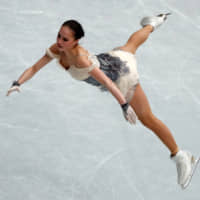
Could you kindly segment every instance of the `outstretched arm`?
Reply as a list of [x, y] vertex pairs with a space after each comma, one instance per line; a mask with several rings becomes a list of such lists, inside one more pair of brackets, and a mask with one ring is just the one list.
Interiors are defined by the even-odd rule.
[[41, 59], [36, 62], [33, 66], [24, 71], [24, 72], [19, 78], [17, 82], [21, 85], [22, 84], [26, 81], [32, 78], [37, 71], [38, 73], [38, 71], [52, 60], [52, 58], [51, 58], [47, 55], [45, 54]]
[[19, 78], [17, 82], [16, 80], [8, 91], [7, 94], [8, 97], [13, 91], [18, 91], [19, 93], [20, 89], [19, 91], [19, 86], [25, 82], [26, 81], [32, 78], [34, 74], [47, 64], [52, 60], [51, 56], [50, 58], [46, 53], [41, 59], [36, 62], [33, 66], [25, 70], [21, 76]]

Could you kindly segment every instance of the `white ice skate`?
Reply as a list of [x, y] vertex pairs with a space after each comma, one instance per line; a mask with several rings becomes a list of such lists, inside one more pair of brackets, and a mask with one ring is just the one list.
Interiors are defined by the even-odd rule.
[[171, 14], [172, 13], [167, 13], [165, 14], [160, 14], [156, 16], [146, 17], [143, 18], [140, 23], [142, 27], [146, 26], [147, 25], [152, 25], [154, 29], [153, 30], [157, 29], [167, 18], [167, 16]]
[[190, 184], [193, 175], [200, 160], [200, 158], [195, 159], [193, 155], [189, 152], [180, 150], [176, 155], [172, 157], [172, 159], [176, 164], [178, 176], [177, 180], [178, 184], [180, 184], [183, 190], [184, 189]]

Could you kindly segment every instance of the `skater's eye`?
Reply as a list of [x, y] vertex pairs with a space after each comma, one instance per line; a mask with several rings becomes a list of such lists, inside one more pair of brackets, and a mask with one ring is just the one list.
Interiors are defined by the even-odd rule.
[[63, 38], [63, 41], [67, 42], [69, 40], [67, 38]]

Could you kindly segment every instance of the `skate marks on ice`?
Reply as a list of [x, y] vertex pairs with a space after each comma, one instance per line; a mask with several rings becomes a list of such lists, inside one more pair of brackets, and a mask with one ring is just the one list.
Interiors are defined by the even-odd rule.
[[[110, 154], [109, 154], [104, 158], [100, 161], [98, 163], [95, 168], [94, 173], [93, 171], [91, 175], [90, 173], [90, 177], [88, 177], [87, 186], [87, 191], [91, 190], [90, 189], [90, 186], [95, 182], [95, 178], [102, 169], [103, 171], [104, 166], [110, 162], [112, 162], [112, 160], [118, 158], [119, 160], [122, 155], [123, 154], [127, 152], [127, 149], [123, 148], [122, 148], [118, 150]], [[129, 176], [127, 172], [125, 167], [123, 166], [122, 165], [120, 161], [119, 163], [122, 177], [124, 177], [126, 181], [128, 187], [131, 188], [132, 191], [134, 191], [137, 198], [135, 199], [141, 200], [145, 200], [144, 196], [143, 195], [141, 191], [137, 189], [137, 185], [135, 181], [130, 177]], [[111, 191], [113, 194], [114, 197], [116, 192], [113, 186], [111, 186]]]
[[166, 8], [168, 8], [169, 11], [172, 11], [172, 13], [175, 13], [180, 16], [185, 20], [191, 24], [196, 28], [199, 30], [200, 30], [200, 25], [197, 24], [193, 22], [193, 20], [182, 12], [177, 9], [174, 7], [170, 5], [169, 4], [168, 2], [167, 4], [165, 0], [161, 0], [163, 6], [164, 4]]

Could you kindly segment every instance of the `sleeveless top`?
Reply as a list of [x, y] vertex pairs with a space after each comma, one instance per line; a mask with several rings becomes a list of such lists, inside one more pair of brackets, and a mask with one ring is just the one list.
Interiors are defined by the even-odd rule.
[[[91, 61], [92, 65], [88, 67], [83, 67], [81, 68], [74, 65], [70, 65], [69, 69], [67, 70], [72, 77], [77, 80], [84, 80], [90, 77], [90, 76], [89, 72], [93, 70], [96, 67], [100, 68], [100, 65], [95, 55], [93, 55], [89, 54], [88, 59]], [[47, 48], [46, 50], [46, 54], [50, 57], [52, 58], [56, 58], [59, 64], [63, 67], [61, 63], [60, 62], [60, 55], [54, 53], [49, 49], [51, 48]], [[85, 54], [84, 55], [85, 57]]]
[[[106, 53], [102, 53], [97, 55], [93, 55], [89, 54], [88, 59], [91, 61], [92, 65], [88, 67], [80, 68], [76, 67], [75, 65], [71, 65], [67, 71], [69, 72], [72, 77], [78, 80], [81, 80], [94, 86], [98, 87], [102, 91], [107, 91], [107, 87], [106, 89], [104, 85], [102, 85], [92, 77], [89, 73], [91, 71], [96, 67], [97, 67], [102, 71], [104, 72], [106, 76], [110, 78], [116, 85], [122, 93], [128, 102], [131, 100], [134, 93], [136, 87], [139, 82], [139, 75], [137, 71], [137, 64], [136, 59], [134, 54], [118, 49], [114, 49], [111, 51]], [[55, 54], [49, 49], [47, 49], [46, 52], [47, 55], [52, 58], [56, 58], [59, 64], [62, 66], [60, 60], [60, 56], [56, 54]]]

